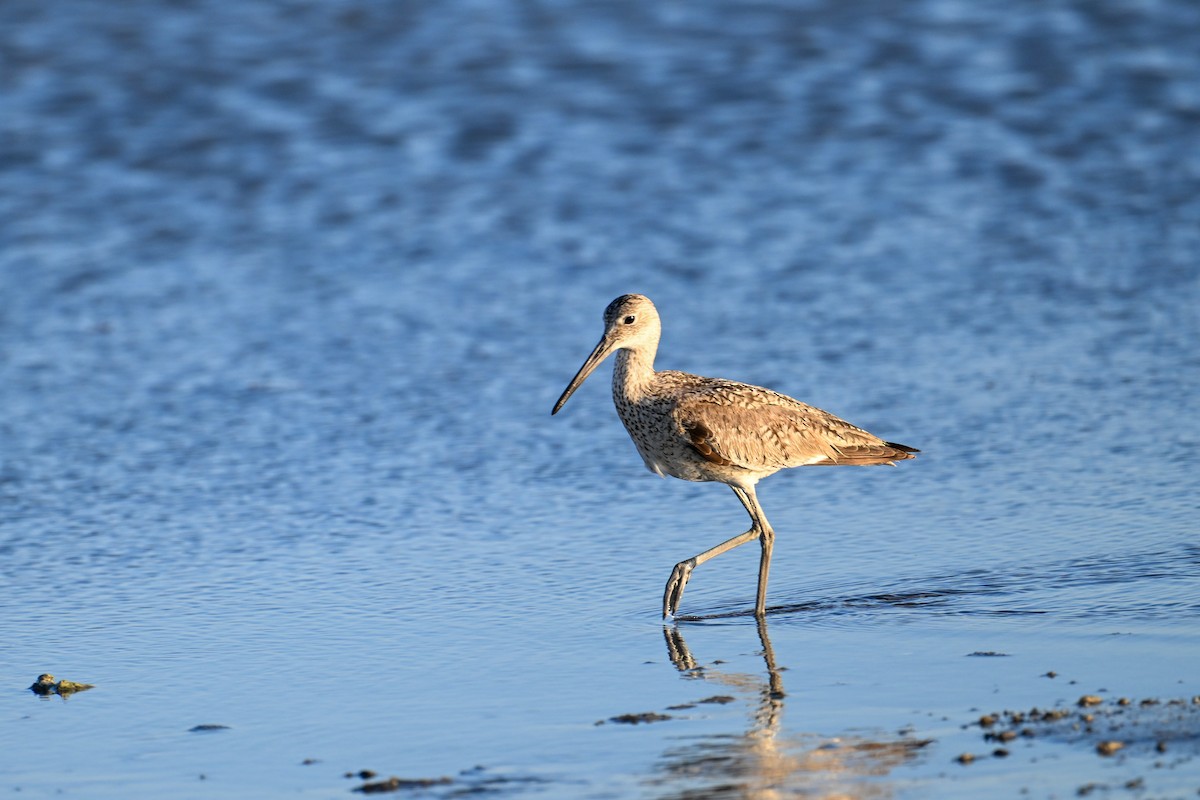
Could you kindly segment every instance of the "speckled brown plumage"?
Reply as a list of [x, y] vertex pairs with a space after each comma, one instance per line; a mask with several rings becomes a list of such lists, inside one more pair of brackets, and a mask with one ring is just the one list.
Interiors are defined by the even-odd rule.
[[757, 502], [754, 487], [759, 480], [781, 469], [800, 466], [890, 464], [915, 457], [916, 449], [884, 440], [829, 413], [765, 388], [728, 380], [708, 378], [677, 371], [655, 371], [653, 364], [662, 327], [654, 303], [640, 294], [618, 296], [605, 310], [605, 334], [553, 408], [555, 414], [605, 357], [616, 352], [612, 391], [618, 414], [649, 470], [689, 481], [716, 481], [730, 485], [750, 514], [753, 527], [748, 531], [675, 566], [664, 596], [664, 617], [674, 613], [692, 569], [705, 561], [750, 540], [759, 539], [762, 545], [756, 615], [765, 614], [765, 593], [774, 533]]

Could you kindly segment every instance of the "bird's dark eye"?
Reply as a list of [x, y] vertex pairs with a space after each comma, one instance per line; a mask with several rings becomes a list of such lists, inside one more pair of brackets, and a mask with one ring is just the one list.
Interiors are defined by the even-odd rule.
[[635, 315], [627, 315], [623, 320], [623, 324], [629, 325], [635, 322]]

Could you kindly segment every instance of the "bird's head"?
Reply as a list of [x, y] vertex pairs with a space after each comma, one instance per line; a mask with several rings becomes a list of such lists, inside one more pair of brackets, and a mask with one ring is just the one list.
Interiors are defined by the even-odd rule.
[[656, 348], [661, 331], [660, 319], [656, 308], [648, 297], [638, 294], [626, 294], [615, 299], [606, 308], [604, 314], [605, 331], [599, 342], [553, 407], [552, 414], [556, 414], [574, 392], [605, 358], [620, 349], [636, 350], [647, 349], [652, 351]]

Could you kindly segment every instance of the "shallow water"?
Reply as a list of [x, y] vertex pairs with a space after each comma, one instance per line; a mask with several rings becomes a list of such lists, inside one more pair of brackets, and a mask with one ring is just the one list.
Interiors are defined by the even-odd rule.
[[[26, 796], [337, 797], [362, 784], [347, 771], [451, 781], [416, 793], [567, 797], [948, 797], [1072, 796], [1083, 786], [1119, 795], [1191, 796], [1200, 785], [1200, 713], [1165, 701], [1200, 695], [1200, 581], [1195, 464], [1200, 324], [1200, 12], [1190, 2], [698, 4], [455, 2], [428, 7], [360, 3], [12, 3], [0, 5], [0, 754], [0, 785]], [[778, 533], [766, 629], [751, 617], [757, 554], [742, 547], [694, 574], [677, 627], [656, 618], [670, 566], [744, 528], [744, 511], [724, 487], [658, 480], [646, 473], [612, 410], [603, 367], [553, 420], [549, 408], [598, 337], [604, 304], [627, 290], [650, 294], [665, 320], [658, 365], [770, 385], [923, 452], [895, 469], [796, 470], [764, 481], [759, 496]], [[1118, 756], [1096, 755], [1097, 734], [1046, 727], [1010, 743], [1003, 759], [974, 723], [983, 712], [1071, 705], [1086, 693], [1165, 702], [1129, 711]], [[39, 699], [24, 688], [42, 671], [97, 687], [72, 697]], [[649, 711], [672, 718], [633, 726], [610, 719]]]

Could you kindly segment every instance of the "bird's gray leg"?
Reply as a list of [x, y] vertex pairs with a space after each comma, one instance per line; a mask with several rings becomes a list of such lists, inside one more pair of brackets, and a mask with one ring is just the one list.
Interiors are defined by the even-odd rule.
[[[750, 515], [752, 520], [751, 529], [676, 565], [665, 587], [663, 603], [663, 617], [672, 616], [678, 610], [684, 589], [694, 568], [715, 557], [745, 543], [760, 537], [761, 533], [765, 530], [773, 540], [774, 533], [766, 523], [765, 519], [754, 495], [753, 488], [747, 490], [735, 486], [731, 487]], [[759, 605], [765, 604], [765, 584], [764, 571], [769, 570], [770, 548], [764, 544], [764, 561], [760, 561]], [[756, 614], [761, 615], [762, 611], [756, 610]]]
[[750, 486], [744, 488], [734, 486], [734, 490], [751, 516], [753, 523], [753, 530], [757, 533], [762, 548], [761, 553], [755, 612], [756, 617], [762, 618], [765, 614], [765, 601], [775, 534], [757, 500], [754, 487]]
[[751, 529], [691, 558], [676, 564], [665, 588], [663, 603], [663, 618], [673, 615], [678, 608], [685, 587], [694, 568], [715, 557], [742, 544], [751, 541], [760, 534], [757, 530]]

